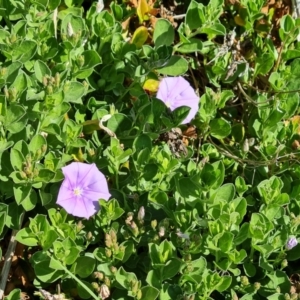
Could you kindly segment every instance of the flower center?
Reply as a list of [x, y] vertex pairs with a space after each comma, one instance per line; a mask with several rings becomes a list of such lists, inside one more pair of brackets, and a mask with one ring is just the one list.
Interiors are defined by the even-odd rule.
[[78, 188], [74, 188], [73, 191], [73, 192], [75, 196], [80, 196], [82, 193], [82, 189], [81, 189], [77, 187]]

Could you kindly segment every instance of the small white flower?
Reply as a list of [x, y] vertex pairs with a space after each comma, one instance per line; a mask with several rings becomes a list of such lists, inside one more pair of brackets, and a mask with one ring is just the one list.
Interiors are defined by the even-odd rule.
[[104, 9], [104, 5], [103, 0], [98, 0], [98, 1], [96, 5], [96, 12], [99, 13]]

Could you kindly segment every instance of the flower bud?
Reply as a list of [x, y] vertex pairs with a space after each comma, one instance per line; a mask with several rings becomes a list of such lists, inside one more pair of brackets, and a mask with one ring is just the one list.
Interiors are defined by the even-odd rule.
[[290, 237], [286, 244], [286, 249], [289, 250], [290, 250], [296, 246], [297, 246], [298, 242], [296, 238], [294, 237]]
[[41, 56], [42, 56], [46, 55], [49, 51], [49, 48], [46, 43], [44, 43], [42, 44], [40, 50], [41, 48]]
[[89, 84], [85, 79], [82, 83], [84, 87], [85, 91], [88, 91], [89, 87]]
[[9, 97], [9, 100], [13, 102], [17, 100], [17, 89], [14, 87], [10, 88], [8, 90]]
[[85, 63], [84, 56], [80, 55], [81, 56], [78, 56], [76, 60], [79, 67], [82, 67], [84, 64]]
[[245, 276], [241, 276], [241, 280], [240, 278], [241, 282], [241, 284], [244, 286], [248, 286], [249, 284], [249, 279]]
[[33, 177], [38, 177], [39, 174], [39, 170], [36, 168], [34, 168], [33, 173]]
[[93, 277], [102, 281], [104, 278], [105, 277], [103, 273], [101, 272], [94, 272], [93, 275], [95, 276]]
[[4, 94], [6, 98], [9, 98], [9, 93], [7, 87], [4, 87]]
[[13, 44], [15, 41], [16, 43], [17, 38], [16, 34], [11, 34], [10, 38], [10, 42]]
[[109, 287], [111, 284], [111, 282], [109, 278], [107, 277], [104, 278], [104, 283]]
[[112, 256], [112, 252], [109, 248], [105, 248], [105, 251], [106, 257], [110, 258]]
[[165, 234], [165, 229], [162, 225], [159, 229], [159, 233], [158, 233], [160, 237], [163, 237]]
[[139, 221], [142, 221], [144, 219], [145, 215], [145, 211], [144, 206], [141, 206], [138, 212], [138, 217], [137, 217]]
[[285, 293], [284, 298], [286, 300], [290, 300], [291, 299], [289, 294], [287, 293]]
[[244, 143], [243, 144], [243, 152], [247, 153], [248, 151], [249, 153], [249, 144], [248, 139], [245, 139]]
[[38, 149], [35, 154], [35, 159], [38, 160], [41, 156], [42, 154], [42, 150], [40, 149]]
[[104, 300], [105, 299], [109, 297], [110, 295], [110, 291], [107, 285], [103, 284], [103, 286], [102, 284], [100, 288], [100, 292], [99, 294], [100, 298]]
[[118, 253], [120, 249], [119, 250], [119, 245], [117, 243], [113, 244], [113, 247], [112, 247], [115, 253]]
[[162, 225], [166, 228], [170, 227], [169, 226], [169, 222], [170, 223], [168, 219], [164, 219], [162, 222]]
[[126, 224], [130, 225], [132, 220], [133, 220], [133, 213], [131, 212], [130, 211], [127, 215], [127, 217], [125, 221]]
[[115, 244], [117, 241], [117, 237], [116, 233], [112, 228], [109, 233], [111, 238], [112, 243]]
[[135, 280], [132, 280], [131, 285], [131, 290], [134, 295], [136, 295], [138, 291], [139, 287], [139, 281]]
[[288, 262], [285, 258], [281, 263], [281, 267], [282, 269], [287, 267], [288, 266]]
[[27, 179], [27, 176], [25, 172], [24, 171], [20, 171], [20, 175], [22, 179]]
[[41, 150], [44, 154], [47, 150], [47, 145], [45, 144], [43, 144], [41, 148]]
[[42, 81], [44, 86], [46, 87], [48, 84], [48, 76], [43, 76]]
[[87, 241], [91, 241], [93, 237], [92, 233], [89, 231], [86, 236]]
[[97, 282], [92, 282], [91, 284], [94, 290], [98, 291], [99, 290], [99, 286]]
[[276, 293], [281, 293], [281, 290], [279, 286], [277, 286], [276, 289]]
[[151, 222], [151, 226], [155, 231], [155, 229], [157, 226], [157, 220], [152, 220]]
[[1, 66], [0, 71], [0, 76], [2, 77], [6, 76], [7, 72], [7, 68], [2, 68]]
[[105, 233], [105, 243], [106, 247], [110, 248], [111, 246], [112, 248], [113, 242], [112, 244], [111, 236], [109, 234]]
[[300, 299], [298, 297], [298, 293], [292, 293], [290, 297], [291, 299], [292, 300]]
[[136, 298], [137, 300], [141, 300], [142, 298], [142, 293], [141, 289], [139, 289], [136, 294]]
[[135, 222], [133, 221], [132, 221], [130, 226], [134, 235], [137, 236], [139, 234], [139, 230]]
[[254, 288], [256, 291], [260, 289], [261, 285], [259, 282], [255, 282], [254, 284]]
[[52, 85], [47, 85], [46, 90], [46, 94], [48, 95], [52, 95], [53, 93], [53, 89]]
[[76, 228], [76, 232], [79, 233], [84, 227], [81, 220], [77, 223]]
[[117, 268], [113, 266], [112, 267], [111, 265], [110, 270], [113, 274], [117, 272]]
[[55, 78], [55, 83], [54, 83], [56, 87], [59, 87], [60, 85], [60, 75], [57, 71], [55, 75], [55, 76], [54, 80]]
[[48, 133], [42, 131], [40, 132], [41, 136], [42, 136], [46, 138], [48, 135]]
[[194, 266], [193, 268], [192, 264], [188, 264], [186, 268], [187, 274], [193, 272], [194, 270]]

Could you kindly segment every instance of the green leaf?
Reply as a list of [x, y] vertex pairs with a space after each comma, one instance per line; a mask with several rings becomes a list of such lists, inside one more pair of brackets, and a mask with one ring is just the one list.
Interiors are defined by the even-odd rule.
[[11, 291], [8, 296], [5, 297], [5, 300], [18, 300], [22, 299], [21, 290], [19, 289], [15, 289]]
[[35, 155], [38, 155], [37, 159], [40, 159], [42, 155], [45, 150], [42, 149], [47, 145], [46, 139], [41, 135], [35, 135], [31, 140], [28, 146], [29, 151], [33, 154], [33, 157], [35, 157]]
[[81, 98], [85, 93], [85, 89], [82, 83], [76, 82], [75, 81], [68, 83], [67, 88], [68, 89], [64, 89], [64, 100], [67, 102], [73, 103], [77, 103], [81, 104], [82, 103]]
[[36, 246], [38, 245], [38, 241], [35, 235], [31, 231], [27, 226], [26, 228], [22, 228], [21, 230], [17, 232], [16, 239], [20, 243], [30, 247]]
[[222, 139], [229, 135], [231, 131], [231, 127], [229, 123], [223, 119], [218, 119], [216, 118], [211, 121], [209, 125], [210, 127], [210, 132], [212, 136], [218, 139]]
[[181, 75], [187, 72], [188, 68], [188, 64], [187, 60], [182, 57], [178, 56], [172, 56], [166, 65], [161, 68], [157, 69], [157, 72], [164, 75], [177, 76]]
[[128, 289], [130, 288], [130, 282], [135, 281], [137, 281], [137, 278], [135, 274], [131, 272], [126, 272], [123, 267], [120, 267], [116, 273], [115, 274], [115, 278], [116, 280], [123, 288]]
[[19, 171], [23, 170], [23, 164], [25, 161], [25, 159], [23, 155], [20, 151], [13, 148], [10, 152], [10, 158], [12, 166], [15, 169], [13, 170]]
[[191, 108], [187, 106], [181, 106], [172, 111], [172, 115], [174, 120], [174, 125], [177, 126], [181, 124], [185, 119], [189, 113]]
[[232, 233], [227, 231], [228, 232], [224, 232], [222, 236], [218, 239], [218, 246], [221, 250], [222, 252], [226, 253], [230, 251], [232, 249], [233, 245], [233, 239], [234, 237]]
[[167, 262], [163, 268], [162, 271], [162, 280], [168, 279], [174, 277], [179, 271], [181, 267], [181, 261], [177, 258], [172, 258], [171, 260], [167, 261]]
[[173, 43], [175, 34], [174, 31], [174, 29], [172, 25], [168, 20], [164, 19], [158, 19], [158, 20], [155, 24], [153, 36], [154, 43], [156, 47], [158, 47], [162, 45], [170, 46]]
[[209, 40], [215, 37], [216, 36], [222, 36], [226, 35], [226, 29], [223, 25], [219, 23], [216, 23], [209, 26], [206, 26], [201, 28], [201, 33], [205, 33], [209, 36], [208, 37]]
[[177, 52], [184, 53], [191, 53], [198, 52], [202, 50], [203, 46], [202, 42], [198, 39], [194, 38], [190, 38], [188, 43], [183, 43], [177, 48], [176, 49]]
[[94, 270], [96, 261], [92, 258], [87, 256], [82, 256], [78, 258], [75, 263], [75, 274], [79, 275], [81, 278], [85, 278], [92, 274], [92, 273]]
[[8, 204], [8, 213], [6, 219], [6, 226], [12, 229], [19, 230], [21, 225], [21, 217], [24, 211], [24, 209], [15, 202], [13, 202]]
[[8, 107], [4, 122], [5, 126], [7, 127], [17, 122], [24, 116], [26, 112], [24, 108], [23, 107], [19, 105], [13, 104]]
[[66, 273], [62, 270], [56, 270], [51, 268], [50, 265], [50, 259], [48, 259], [43, 261], [42, 261], [35, 264], [34, 266], [34, 270], [37, 277], [40, 281], [47, 283], [51, 283], [56, 281], [64, 275]]
[[[81, 299], [91, 299], [91, 297], [90, 293], [87, 292], [86, 289], [83, 288], [81, 284], [77, 283], [77, 287], [78, 295], [80, 298]], [[90, 282], [89, 282], [82, 280], [80, 281], [85, 284], [91, 291], [93, 291], [93, 287]]]
[[85, 79], [87, 74], [86, 72], [88, 69], [88, 73], [93, 72], [94, 67], [102, 63], [102, 60], [98, 53], [94, 50], [87, 50], [82, 53], [82, 54], [84, 61], [84, 63], [82, 67], [74, 76], [81, 79]]
[[43, 61], [37, 60], [34, 64], [34, 69], [36, 78], [40, 81], [39, 82], [43, 83], [43, 78], [46, 76], [51, 76], [51, 70], [49, 68]]
[[15, 199], [17, 204], [20, 205], [29, 195], [31, 191], [32, 187], [30, 184], [25, 185], [21, 185], [15, 184], [13, 188], [14, 194]]
[[0, 203], [0, 236], [2, 233], [6, 222], [6, 218], [8, 211], [8, 206], [6, 204], [2, 203]]
[[222, 276], [220, 282], [217, 284], [216, 289], [218, 292], [222, 292], [227, 290], [230, 286], [232, 281], [232, 277], [230, 276]]
[[27, 62], [33, 57], [36, 52], [37, 46], [36, 42], [29, 40], [23, 40], [20, 45], [13, 49], [12, 56], [12, 60], [14, 61], [18, 61], [23, 63]]
[[198, 3], [194, 0], [192, 0], [187, 10], [185, 21], [185, 23], [189, 28], [191, 30], [200, 28], [202, 26], [202, 22], [199, 15], [199, 11], [203, 11], [204, 10], [204, 6], [202, 3]]
[[56, 173], [48, 169], [40, 169], [38, 172], [38, 174], [34, 179], [35, 182], [43, 182], [47, 183], [49, 182], [55, 177]]
[[272, 54], [268, 53], [265, 53], [263, 54], [257, 58], [255, 66], [255, 76], [259, 75], [260, 74], [265, 75], [270, 71], [273, 66], [274, 62], [274, 58]]
[[154, 300], [158, 297], [159, 293], [159, 290], [154, 287], [150, 286], [145, 286], [141, 288], [142, 295], [142, 299], [147, 300]]

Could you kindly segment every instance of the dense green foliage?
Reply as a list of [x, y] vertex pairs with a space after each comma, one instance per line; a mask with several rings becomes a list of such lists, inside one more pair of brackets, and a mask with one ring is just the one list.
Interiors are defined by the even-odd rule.
[[[101, 2], [66, 0], [0, 0], [0, 231], [2, 240], [10, 237], [12, 229], [19, 230], [15, 239], [26, 246], [22, 261], [33, 270], [35, 291], [42, 289], [54, 294], [57, 283], [67, 299], [96, 299], [110, 295], [110, 299], [142, 299], [146, 300], [205, 299], [297, 299], [297, 283], [289, 278], [299, 272], [300, 246], [287, 247], [288, 240], [300, 237], [300, 166], [299, 161], [300, 107], [299, 103], [300, 77], [300, 20], [285, 14], [275, 21], [275, 7], [263, 12], [264, 0], [226, 1], [222, 0], [192, 1], [177, 6], [186, 14], [183, 19], [154, 17], [149, 14], [151, 9], [159, 7], [160, 3], [113, 1], [101, 8]], [[112, 197], [108, 202], [100, 200], [101, 210], [88, 220], [70, 216], [55, 203], [63, 179], [62, 168], [73, 161], [95, 163], [106, 177]], [[191, 125], [180, 125], [190, 109], [184, 106], [171, 112], [156, 96], [157, 86], [163, 76], [184, 76], [200, 95], [199, 110]], [[20, 299], [20, 289], [15, 289], [6, 299]]]

